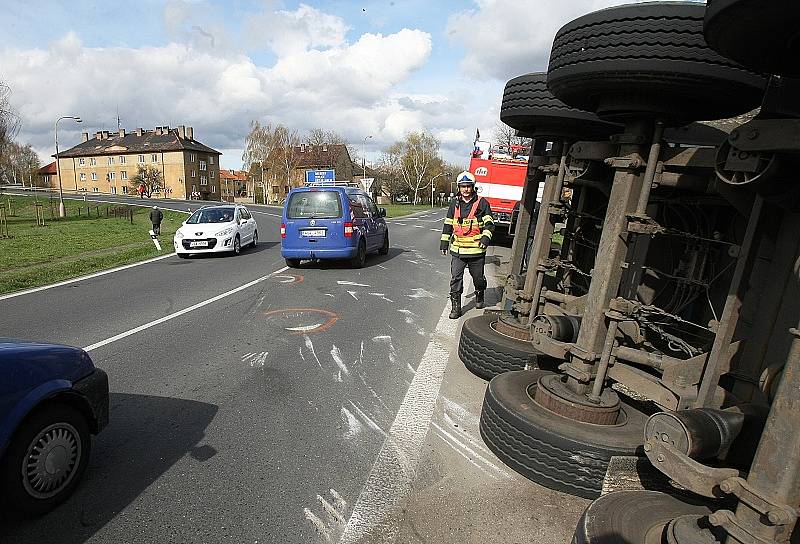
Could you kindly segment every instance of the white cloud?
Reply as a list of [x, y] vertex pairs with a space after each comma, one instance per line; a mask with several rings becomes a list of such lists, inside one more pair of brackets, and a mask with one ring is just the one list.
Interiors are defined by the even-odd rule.
[[293, 11], [280, 10], [275, 12], [266, 12], [252, 17], [247, 25], [247, 38], [251, 45], [260, 46], [267, 45], [279, 56], [285, 56], [315, 48], [323, 48], [336, 47], [343, 45], [345, 41], [345, 36], [349, 28], [343, 19], [323, 12], [305, 4], [301, 4], [297, 10]]
[[[79, 143], [81, 131], [115, 130], [117, 110], [126, 129], [140, 127], [192, 125], [199, 140], [218, 149], [235, 150], [236, 156], [223, 157], [224, 167], [239, 167], [242, 143], [253, 119], [264, 119], [283, 124], [302, 132], [315, 127], [337, 130], [356, 144], [366, 134], [374, 134], [373, 149], [389, 144], [384, 138], [402, 138], [403, 131], [418, 129], [426, 124], [422, 114], [412, 109], [407, 111], [392, 95], [393, 90], [427, 62], [432, 47], [430, 34], [417, 30], [404, 29], [391, 34], [363, 34], [351, 44], [343, 40], [344, 26], [339, 34], [333, 32], [328, 39], [308, 38], [303, 50], [283, 51], [271, 65], [258, 65], [250, 56], [224, 48], [207, 47], [191, 38], [157, 47], [88, 47], [71, 31], [45, 48], [23, 49], [8, 47], [0, 50], [0, 75], [13, 89], [13, 103], [24, 121], [20, 139], [40, 150], [43, 160], [51, 155], [53, 121], [61, 115], [81, 115], [84, 125], [61, 123], [58, 137], [63, 147]], [[284, 16], [310, 28], [309, 18], [321, 18], [331, 28], [337, 28], [336, 18], [325, 17], [316, 10], [303, 5], [295, 13], [281, 12]], [[178, 8], [167, 17], [177, 29], [191, 23]]]
[[460, 66], [468, 76], [479, 79], [496, 78], [504, 81], [522, 74], [546, 70], [553, 39], [557, 30], [566, 23], [582, 15], [602, 8], [641, 0], [539, 0], [535, 2], [523, 3], [513, 0], [475, 0], [476, 8], [461, 11], [451, 16], [448, 21], [446, 31], [451, 44], [463, 46], [467, 50]]

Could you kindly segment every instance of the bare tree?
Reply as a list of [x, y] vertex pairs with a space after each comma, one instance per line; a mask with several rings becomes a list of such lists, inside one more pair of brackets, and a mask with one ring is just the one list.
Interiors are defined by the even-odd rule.
[[291, 130], [282, 125], [278, 125], [275, 130], [275, 136], [277, 157], [276, 157], [282, 168], [282, 172], [285, 174], [286, 182], [289, 187], [293, 187], [293, 174], [300, 163], [300, 158], [297, 147], [301, 143], [296, 130]]
[[343, 145], [346, 147], [351, 159], [355, 160], [357, 156], [354, 146], [343, 136], [337, 132], [332, 130], [327, 130], [319, 128], [314, 128], [309, 130], [303, 142], [310, 146], [312, 150], [318, 149], [322, 146], [329, 144], [338, 145]]
[[42, 166], [37, 154], [30, 145], [21, 145], [11, 141], [5, 145], [5, 151], [0, 156], [0, 179], [12, 183], [32, 183], [36, 176], [36, 171]]
[[[245, 140], [245, 149], [243, 155], [244, 169], [250, 171], [254, 165], [259, 165], [262, 185], [266, 183], [265, 179], [268, 174], [274, 182], [280, 163], [276, 152], [280, 145], [276, 136], [278, 127], [273, 127], [271, 123], [262, 124], [258, 121], [252, 121], [250, 131]], [[252, 194], [255, 194], [255, 182], [253, 182]]]
[[493, 131], [493, 139], [495, 144], [501, 144], [510, 147], [513, 145], [521, 145], [519, 146], [529, 145], [529, 139], [517, 136], [516, 134], [516, 130], [502, 122], [496, 124]]
[[13, 111], [10, 103], [11, 89], [4, 83], [0, 81], [0, 157], [3, 157], [6, 147], [15, 138], [20, 126], [20, 119]]
[[413, 192], [413, 203], [418, 204], [420, 190], [426, 187], [430, 187], [431, 181], [443, 168], [443, 162], [439, 154], [440, 143], [432, 134], [423, 131], [408, 133], [404, 139], [393, 144], [386, 150], [384, 157], [385, 164], [394, 174], [400, 180]]
[[129, 186], [136, 192], [140, 186], [144, 186], [145, 190], [144, 193], [148, 198], [151, 197], [153, 192], [158, 192], [162, 190], [164, 185], [162, 175], [160, 171], [157, 167], [150, 165], [138, 165], [136, 174], [129, 179]]

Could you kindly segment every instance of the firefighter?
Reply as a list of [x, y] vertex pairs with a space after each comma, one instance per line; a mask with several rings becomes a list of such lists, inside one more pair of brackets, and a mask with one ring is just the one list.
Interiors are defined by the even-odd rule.
[[461, 314], [461, 297], [463, 290], [463, 277], [465, 268], [468, 268], [475, 287], [475, 307], [480, 309], [485, 307], [484, 294], [487, 284], [484, 271], [486, 250], [491, 241], [494, 225], [491, 209], [486, 199], [478, 196], [475, 190], [475, 178], [472, 173], [465, 171], [457, 174], [458, 195], [451, 201], [444, 224], [440, 247], [442, 254], [447, 255], [449, 249], [451, 257], [451, 277], [450, 288], [451, 308], [450, 319], [458, 319]]

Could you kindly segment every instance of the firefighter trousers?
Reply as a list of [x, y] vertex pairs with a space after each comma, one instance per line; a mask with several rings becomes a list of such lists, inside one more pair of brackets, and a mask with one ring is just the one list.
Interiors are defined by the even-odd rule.
[[485, 291], [487, 284], [484, 271], [485, 261], [485, 254], [479, 256], [461, 257], [454, 255], [451, 256], [451, 273], [450, 292], [451, 296], [460, 296], [463, 292], [463, 275], [467, 267], [474, 283], [476, 291]]

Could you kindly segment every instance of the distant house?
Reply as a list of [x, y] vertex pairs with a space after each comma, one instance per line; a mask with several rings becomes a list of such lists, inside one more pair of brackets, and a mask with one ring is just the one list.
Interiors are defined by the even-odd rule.
[[[335, 180], [348, 181], [353, 180], [354, 170], [353, 163], [346, 145], [342, 144], [331, 144], [313, 145], [301, 144], [292, 148], [292, 161], [294, 168], [288, 181], [285, 176], [276, 175], [272, 177], [265, 171], [265, 181], [269, 202], [280, 202], [285, 198], [291, 188], [301, 186], [305, 182], [307, 170], [334, 170]], [[256, 183], [260, 182], [260, 171], [256, 165], [256, 169], [251, 169], [251, 176]]]
[[220, 170], [220, 191], [222, 200], [232, 202], [237, 198], [243, 198], [248, 196], [247, 187], [247, 172], [239, 170]]
[[36, 185], [44, 187], [58, 187], [57, 180], [55, 179], [56, 173], [56, 163], [54, 161], [36, 171], [37, 177]]
[[[129, 133], [123, 128], [116, 132], [98, 131], [92, 139], [84, 132], [81, 144], [59, 153], [58, 159], [61, 172], [61, 182], [64, 190], [112, 194], [125, 194], [134, 190], [129, 181], [136, 173], [139, 165], [150, 165], [158, 168], [164, 179], [164, 190], [154, 196], [208, 200], [220, 200], [219, 159], [221, 153], [193, 139], [193, 127], [180, 126], [173, 128], [162, 126], [150, 131], [139, 128]], [[50, 186], [59, 187], [54, 175], [50, 180]]]

